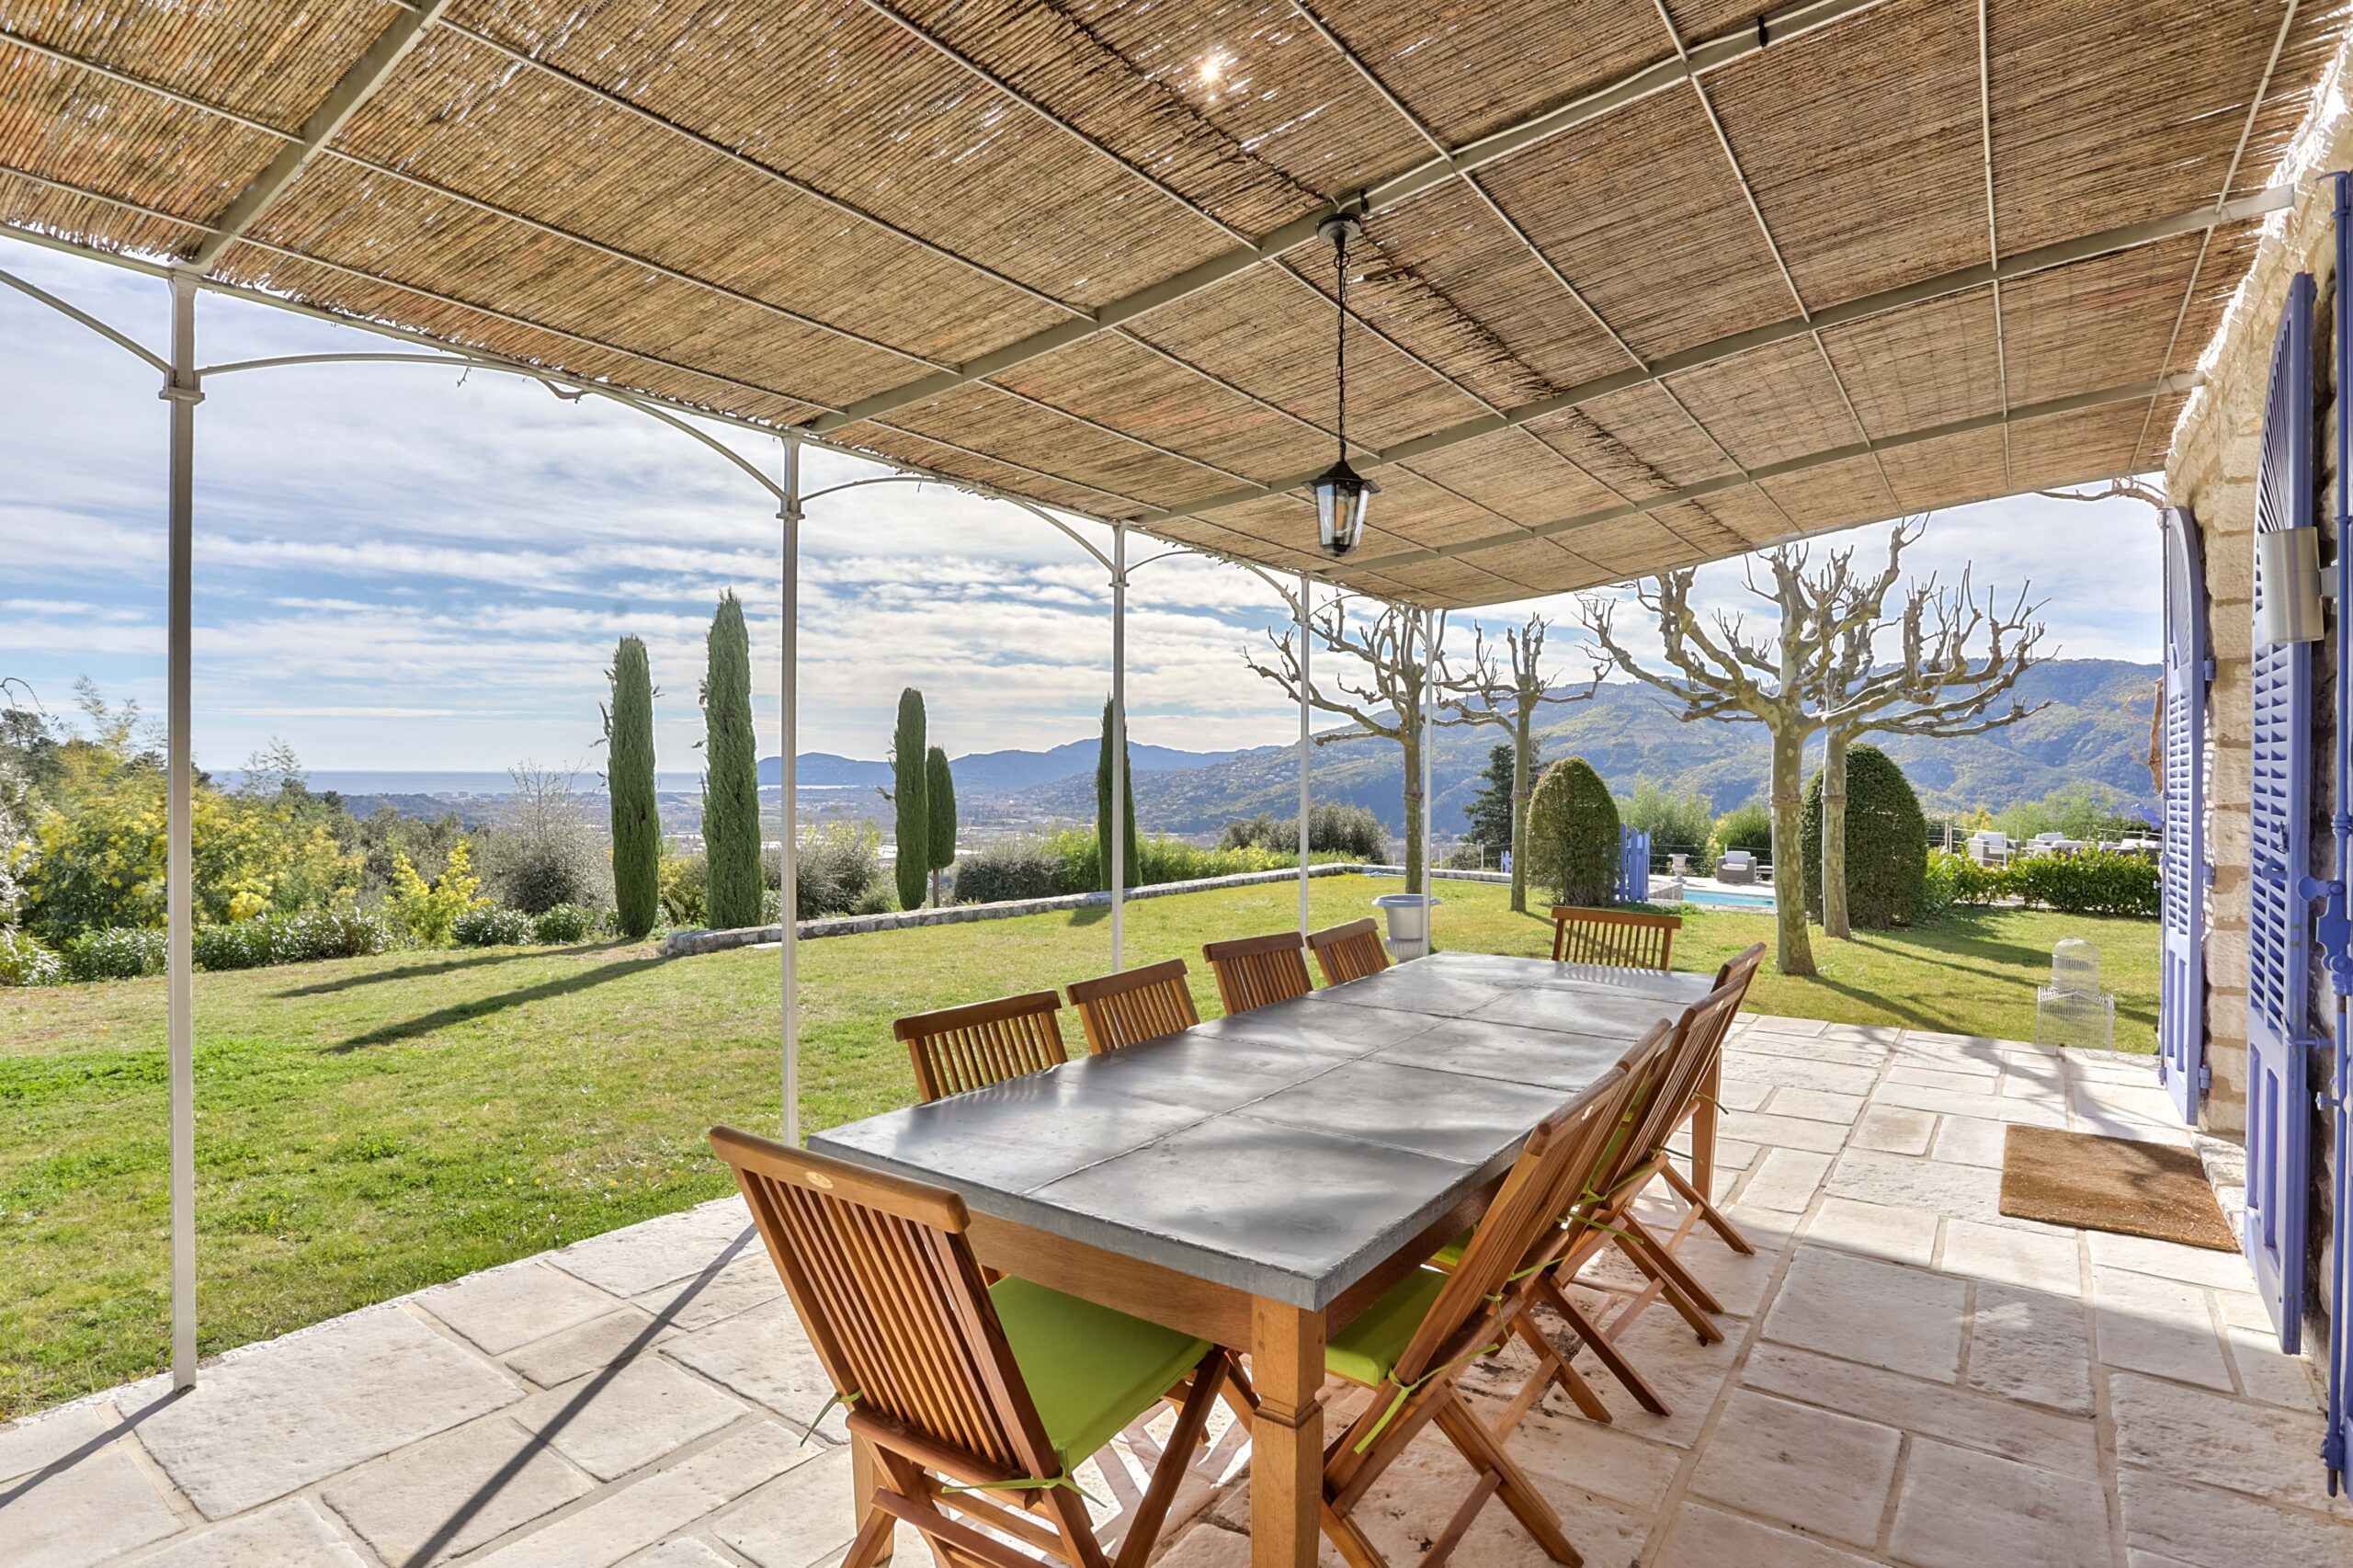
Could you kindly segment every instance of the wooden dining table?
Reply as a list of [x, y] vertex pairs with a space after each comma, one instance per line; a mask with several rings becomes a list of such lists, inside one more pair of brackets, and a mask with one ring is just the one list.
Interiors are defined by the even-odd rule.
[[[971, 1214], [971, 1239], [983, 1264], [1247, 1353], [1259, 1407], [1252, 1429], [1251, 1559], [1255, 1568], [1305, 1568], [1315, 1562], [1322, 1495], [1324, 1341], [1474, 1218], [1537, 1122], [1607, 1070], [1645, 1031], [1708, 994], [1710, 977], [1486, 955], [1437, 953], [1359, 980], [992, 1086], [835, 1127], [809, 1138], [813, 1150], [958, 1191]], [[1695, 1180], [1709, 1191], [1715, 1110], [1710, 1096], [1693, 1126]]]

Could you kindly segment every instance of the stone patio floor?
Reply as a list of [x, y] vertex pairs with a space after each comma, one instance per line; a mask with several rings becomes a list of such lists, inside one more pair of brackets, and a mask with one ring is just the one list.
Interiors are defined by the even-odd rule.
[[[2109, 1564], [2116, 1568], [2353, 1562], [2353, 1506], [2325, 1494], [2313, 1369], [2279, 1353], [2239, 1256], [2005, 1218], [1996, 1206], [2004, 1126], [2018, 1122], [2182, 1142], [2149, 1059], [1765, 1017], [1745, 1022], [1727, 1057], [1722, 1185], [1757, 1256], [1744, 1259], [1697, 1230], [1683, 1254], [1732, 1312], [1724, 1343], [1704, 1348], [1664, 1306], [1642, 1314], [1621, 1339], [1675, 1407], [1654, 1418], [1596, 1369], [1614, 1425], [1583, 1421], [1556, 1392], [1518, 1428], [1512, 1449], [1549, 1494], [1589, 1563], [1756, 1568]], [[221, 1357], [182, 1400], [152, 1379], [0, 1429], [0, 1562], [15, 1567], [477, 1563], [557, 1568], [801, 1568], [837, 1561], [851, 1529], [848, 1456], [822, 1378], [739, 1202], [733, 1199], [605, 1235]], [[1247, 1562], [1247, 1444], [1222, 1421], [1183, 1493], [1167, 1568], [1224, 1568]], [[1429, 1433], [1369, 1498], [1362, 1517], [1396, 1563], [1411, 1564], [1449, 1516], [1468, 1474]], [[1133, 1500], [1165, 1412], [1083, 1477], [1108, 1517]], [[1489, 1505], [1455, 1559], [1476, 1568], [1546, 1562], [1501, 1506]], [[1521, 1369], [1489, 1363], [1466, 1377], [1491, 1408]], [[1591, 1288], [1622, 1303], [1630, 1280], [1604, 1270]], [[903, 1533], [901, 1562], [928, 1562], [920, 1541]]]

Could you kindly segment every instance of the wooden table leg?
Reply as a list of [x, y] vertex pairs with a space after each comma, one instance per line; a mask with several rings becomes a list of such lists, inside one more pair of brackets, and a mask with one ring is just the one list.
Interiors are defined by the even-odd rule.
[[1317, 1397], [1324, 1379], [1325, 1328], [1323, 1315], [1258, 1297], [1253, 1300], [1250, 1374], [1259, 1405], [1254, 1424], [1251, 1476], [1251, 1568], [1313, 1568], [1317, 1556], [1323, 1491], [1323, 1415]]
[[1721, 1114], [1721, 1057], [1711, 1063], [1701, 1085], [1690, 1126], [1692, 1185], [1708, 1202], [1718, 1200], [1714, 1182], [1717, 1137]]
[[[852, 1455], [854, 1509], [853, 1528], [865, 1525], [869, 1502], [873, 1494], [877, 1471], [876, 1457], [872, 1446], [861, 1438], [852, 1437]], [[887, 1541], [872, 1561], [878, 1565], [892, 1561], [892, 1548]]]

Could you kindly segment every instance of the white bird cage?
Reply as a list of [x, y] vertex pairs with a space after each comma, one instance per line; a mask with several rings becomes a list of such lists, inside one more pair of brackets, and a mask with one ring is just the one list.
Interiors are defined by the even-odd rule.
[[2115, 998], [2101, 988], [2099, 952], [2093, 943], [2078, 938], [2065, 938], [2054, 945], [2051, 983], [2038, 989], [2037, 1043], [2059, 1046], [2107, 1050], [2113, 1047]]

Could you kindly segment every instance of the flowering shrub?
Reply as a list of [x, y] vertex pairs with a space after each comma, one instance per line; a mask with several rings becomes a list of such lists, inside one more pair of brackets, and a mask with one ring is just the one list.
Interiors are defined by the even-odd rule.
[[131, 979], [160, 973], [165, 965], [166, 949], [165, 931], [153, 928], [116, 927], [85, 931], [68, 943], [63, 954], [66, 977], [76, 982]]
[[449, 937], [460, 946], [477, 947], [528, 945], [535, 939], [534, 918], [519, 911], [506, 909], [483, 902], [463, 910], [454, 919]]
[[401, 945], [401, 932], [384, 916], [347, 908], [286, 915], [273, 915], [200, 928], [193, 935], [194, 959], [197, 966], [210, 971], [364, 956], [392, 950]]
[[597, 911], [578, 903], [559, 903], [540, 913], [533, 922], [535, 940], [542, 944], [568, 944], [585, 941], [600, 931], [603, 922]]
[[65, 981], [64, 963], [28, 932], [11, 928], [0, 928], [0, 987], [18, 986], [25, 987], [56, 985]]
[[462, 838], [452, 847], [442, 876], [428, 886], [404, 854], [395, 854], [393, 868], [393, 890], [386, 906], [389, 915], [421, 946], [441, 946], [451, 941], [456, 922], [466, 911], [489, 903], [479, 895], [480, 880], [472, 873], [469, 843]]

